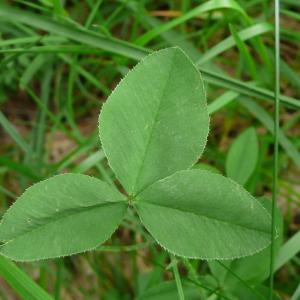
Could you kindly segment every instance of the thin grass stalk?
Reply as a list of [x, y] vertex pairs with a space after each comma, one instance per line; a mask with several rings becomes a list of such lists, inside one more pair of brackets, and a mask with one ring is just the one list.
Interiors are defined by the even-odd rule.
[[276, 231], [275, 224], [275, 209], [277, 200], [278, 184], [278, 145], [279, 141], [278, 136], [279, 130], [280, 102], [279, 96], [280, 94], [280, 17], [279, 13], [280, 9], [280, 0], [275, 0], [275, 79], [275, 84], [274, 99], [275, 103], [274, 118], [274, 148], [273, 171], [273, 176], [272, 199], [272, 217], [271, 240], [271, 247], [270, 272], [269, 299], [272, 300], [273, 298], [274, 276], [274, 265], [275, 249], [274, 244]]
[[171, 255], [171, 260], [173, 272], [177, 288], [178, 294], [179, 299], [181, 300], [185, 300], [183, 289], [179, 272], [178, 267], [178, 263], [173, 255]]

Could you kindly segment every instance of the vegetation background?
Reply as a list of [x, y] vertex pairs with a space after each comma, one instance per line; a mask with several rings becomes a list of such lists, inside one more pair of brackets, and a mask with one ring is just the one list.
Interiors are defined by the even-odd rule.
[[[25, 189], [33, 183], [58, 173], [69, 172], [86, 173], [118, 185], [99, 145], [97, 128], [98, 116], [101, 105], [121, 78], [139, 59], [152, 50], [178, 45], [188, 53], [202, 72], [206, 85], [211, 123], [208, 145], [198, 167], [210, 168], [205, 163], [227, 175], [250, 162], [251, 176], [243, 183], [250, 192], [257, 196], [271, 197], [273, 160], [274, 60], [274, 2], [266, 0], [155, 1], [139, 0], [104, 1], [98, 0], [41, 0], [37, 1], [15, 0], [0, 3], [0, 53], [1, 57], [0, 92], [0, 183], [0, 214], [4, 212]], [[93, 252], [62, 259], [15, 265], [1, 257], [0, 264], [0, 299], [47, 299], [38, 286], [49, 292], [54, 299], [151, 299], [176, 299], [176, 286], [167, 286], [162, 282], [174, 279], [168, 255], [153, 243], [142, 228], [136, 225], [135, 216], [128, 216], [123, 225], [104, 246]], [[295, 0], [281, 0], [280, 17], [281, 58], [280, 63], [281, 97], [279, 144], [279, 184], [278, 204], [283, 220], [283, 245], [277, 257], [277, 270], [274, 289], [282, 299], [300, 299], [300, 239], [300, 99], [300, 2]], [[250, 291], [260, 285], [268, 286], [267, 276], [253, 283], [244, 277], [244, 273], [225, 266], [216, 268], [204, 261], [178, 261], [181, 278], [204, 291], [206, 299], [259, 299], [254, 296], [226, 296], [229, 288], [220, 275], [224, 270]], [[249, 127], [254, 128], [258, 138], [257, 158], [253, 158], [248, 150], [253, 149], [248, 139], [241, 140], [236, 156], [236, 163], [231, 172], [226, 164], [233, 142]], [[268, 265], [268, 260], [264, 256], [262, 261], [254, 260], [245, 273], [254, 275], [261, 264]], [[153, 288], [159, 292], [153, 296], [146, 293]], [[187, 299], [201, 299], [190, 295]]]

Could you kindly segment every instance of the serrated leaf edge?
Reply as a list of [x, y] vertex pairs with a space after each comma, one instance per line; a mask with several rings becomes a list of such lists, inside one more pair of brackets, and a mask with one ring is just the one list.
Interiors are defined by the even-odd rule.
[[[188, 256], [181, 254], [180, 253], [169, 249], [165, 246], [158, 240], [156, 239], [152, 233], [147, 227], [145, 223], [142, 218], [138, 212], [138, 209], [136, 209], [138, 215], [141, 222], [146, 229], [154, 239], [161, 247], [162, 248], [168, 252], [176, 256], [177, 256], [190, 259], [197, 259], [209, 261], [218, 260], [230, 260], [237, 259], [254, 255], [260, 252], [271, 244], [271, 240], [262, 247], [257, 248], [257, 250], [251, 251], [248, 253], [244, 255], [235, 255], [228, 257], [216, 257], [210, 258], [212, 257], [196, 256]], [[217, 174], [208, 170], [196, 170], [188, 169], [186, 170], [181, 170], [174, 173], [149, 185], [150, 186], [158, 182], [162, 182], [167, 180], [170, 177], [178, 173], [187, 172], [187, 171], [198, 172], [206, 172], [223, 177], [227, 179], [236, 185], [240, 186], [238, 183], [231, 179], [222, 175], [223, 174]], [[271, 221], [271, 217], [269, 213], [265, 207], [254, 197], [245, 189], [241, 186], [245, 191], [245, 192], [251, 196], [266, 213], [266, 214], [269, 218]], [[142, 200], [137, 200], [138, 202]]]
[[[162, 49], [154, 51], [151, 53], [143, 57], [133, 68], [129, 70], [125, 76], [120, 80], [111, 93], [107, 98], [107, 100], [112, 96], [119, 86], [126, 78], [130, 73], [134, 71], [135, 67], [151, 56], [156, 54], [161, 51], [164, 51], [170, 49], [177, 49], [183, 53], [184, 55], [190, 62], [200, 77], [200, 80], [202, 84], [205, 103], [207, 104], [207, 95], [204, 84], [203, 78], [201, 73], [198, 69], [195, 64], [191, 59], [180, 47], [176, 46], [172, 47], [169, 47]], [[101, 107], [98, 119], [98, 127], [99, 137], [102, 148], [103, 151], [105, 155], [109, 166], [113, 171], [116, 177], [123, 187], [126, 191], [126, 189], [123, 185], [118, 175], [115, 171], [111, 164], [104, 145], [103, 146], [102, 139], [101, 120], [101, 116], [105, 107], [106, 106], [108, 102], [106, 101]], [[192, 164], [186, 169], [190, 169], [200, 158], [203, 154], [205, 150], [210, 130], [210, 117], [208, 111], [207, 106], [206, 104], [206, 109], [208, 120], [208, 131], [205, 139], [203, 144], [201, 144], [201, 147], [203, 147], [202, 151]], [[143, 189], [144, 190], [152, 184], [155, 182], [152, 182]], [[133, 196], [135, 197], [140, 193], [143, 191], [139, 191]], [[168, 176], [170, 176], [176, 173], [176, 172], [172, 174]]]
[[[125, 210], [123, 218], [121, 218], [120, 222], [113, 230], [110, 236], [102, 242], [93, 247], [89, 248], [85, 249], [87, 250], [73, 252], [65, 255], [53, 256], [46, 256], [35, 259], [23, 259], [15, 258], [11, 256], [9, 256], [1, 252], [1, 248], [11, 241], [6, 241], [1, 245], [0, 246], [0, 254], [5, 257], [19, 262], [31, 262], [50, 259], [67, 257], [73, 255], [75, 255], [81, 253], [86, 253], [86, 252], [94, 250], [110, 238], [115, 232], [119, 227], [125, 215], [126, 211]], [[42, 180], [36, 183], [46, 182], [56, 177], [59, 177], [65, 175], [70, 175], [68, 174], [87, 177], [97, 180], [106, 185], [109, 186], [107, 183], [96, 178], [88, 175], [77, 173], [65, 173], [61, 174], [55, 175], [49, 178]], [[0, 227], [1, 228], [5, 215], [9, 213], [9, 212], [13, 207], [16, 203], [16, 202], [9, 207], [1, 218]], [[128, 203], [127, 199], [124, 195], [119, 192], [120, 196], [120, 198], [123, 198], [123, 202], [127, 202], [127, 207], [123, 207], [127, 209], [128, 209]], [[118, 203], [122, 203], [122, 201], [107, 201], [109, 205], [110, 204]], [[35, 184], [33, 184], [25, 189], [23, 193], [20, 196], [24, 194], [27, 190], [31, 189]]]

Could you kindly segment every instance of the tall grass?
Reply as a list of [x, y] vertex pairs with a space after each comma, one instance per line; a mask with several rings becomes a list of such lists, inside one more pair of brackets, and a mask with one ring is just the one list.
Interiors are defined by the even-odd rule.
[[280, 4], [279, 0], [275, 0], [275, 75], [274, 84], [275, 88], [274, 99], [275, 103], [274, 116], [274, 151], [273, 174], [272, 199], [272, 214], [271, 247], [270, 274], [270, 288], [269, 299], [272, 300], [273, 298], [274, 276], [275, 252], [275, 247], [274, 247], [276, 231], [275, 222], [275, 208], [277, 204], [278, 194], [278, 166], [279, 154], [278, 150], [279, 142], [279, 132], [280, 110], [280, 101], [279, 97], [280, 93]]

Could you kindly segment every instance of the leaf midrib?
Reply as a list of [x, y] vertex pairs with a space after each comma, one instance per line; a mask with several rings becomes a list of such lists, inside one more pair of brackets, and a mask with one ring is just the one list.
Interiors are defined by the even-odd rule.
[[228, 221], [216, 218], [211, 217], [203, 214], [197, 213], [187, 210], [165, 205], [153, 203], [148, 201], [144, 201], [140, 200], [136, 205], [138, 208], [138, 205], [147, 205], [161, 207], [170, 209], [178, 211], [182, 213], [188, 213], [196, 216], [197, 217], [202, 217], [213, 220], [219, 222], [228, 224], [234, 226], [243, 227], [241, 228], [246, 228], [247, 230], [256, 231], [269, 235], [270, 235], [270, 232], [269, 232], [262, 230], [248, 227], [241, 224], [233, 223], [228, 222]]
[[100, 207], [113, 205], [122, 203], [126, 204], [126, 202], [124, 201], [117, 201], [111, 202], [107, 201], [105, 202], [96, 204], [96, 205], [87, 206], [71, 208], [69, 209], [63, 210], [63, 213], [59, 215], [56, 218], [52, 219], [58, 214], [53, 214], [53, 217], [47, 217], [36, 219], [39, 220], [45, 220], [49, 219], [50, 221], [46, 223], [39, 225], [36, 226], [29, 230], [24, 231], [20, 234], [18, 234], [10, 239], [6, 240], [4, 245], [22, 236], [40, 229], [50, 224], [60, 221], [60, 220], [65, 218], [66, 219], [75, 215], [75, 214], [79, 214], [84, 213], [91, 210], [96, 209]]
[[139, 178], [144, 168], [145, 159], [146, 159], [150, 143], [151, 142], [154, 130], [161, 107], [168, 84], [169, 84], [170, 78], [174, 64], [174, 60], [173, 59], [176, 54], [175, 51], [172, 57], [171, 62], [169, 66], [168, 75], [167, 79], [165, 81], [164, 87], [163, 87], [158, 106], [154, 116], [154, 118], [145, 147], [140, 164], [140, 166], [136, 174], [135, 182], [134, 183], [132, 187], [132, 192], [135, 196], [136, 195], [142, 191], [136, 190], [137, 185], [139, 182]]

